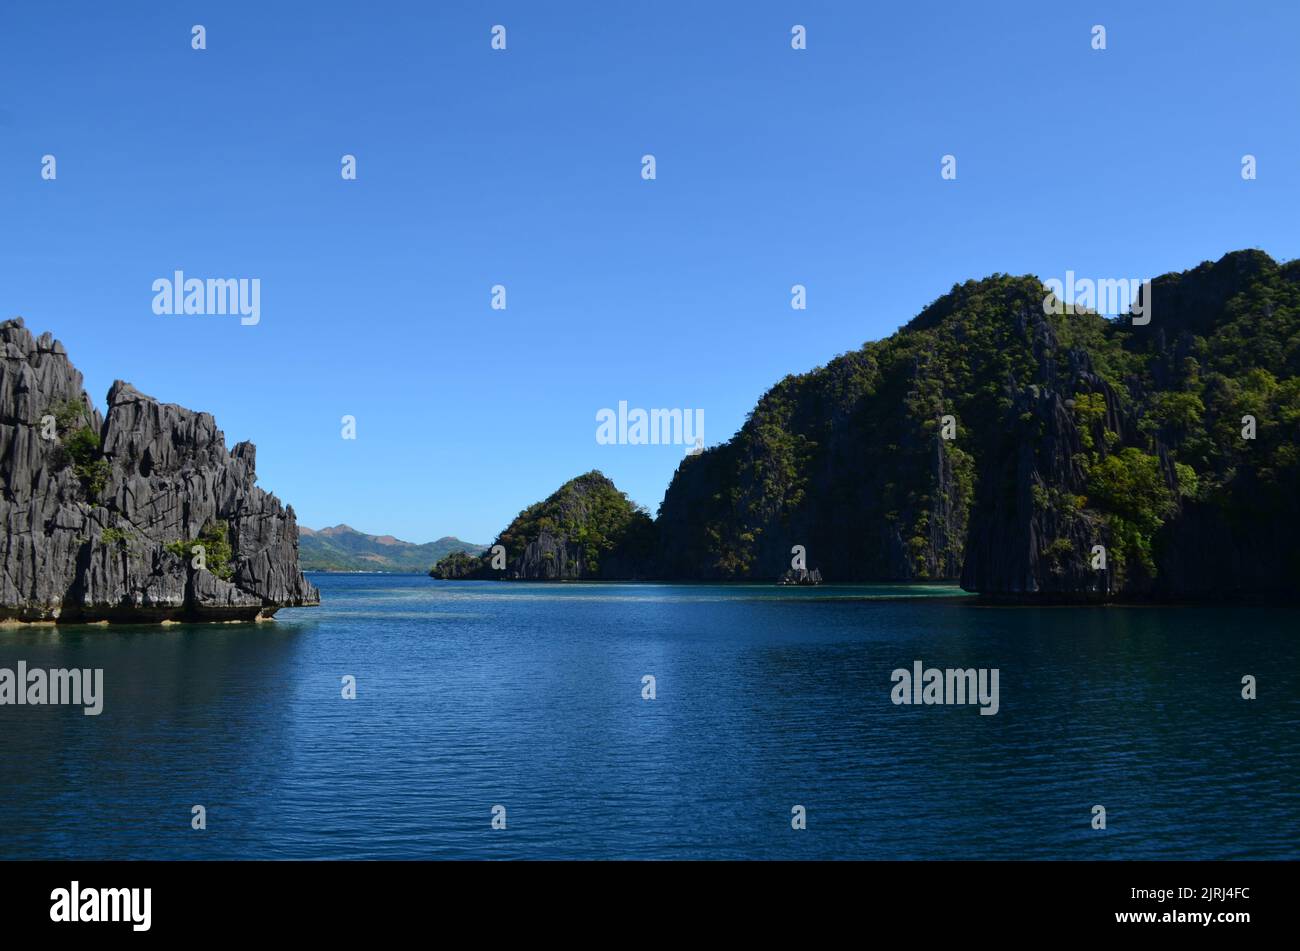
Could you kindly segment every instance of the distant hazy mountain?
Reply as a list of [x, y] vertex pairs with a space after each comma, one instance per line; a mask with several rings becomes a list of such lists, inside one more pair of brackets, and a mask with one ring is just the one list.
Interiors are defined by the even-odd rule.
[[300, 525], [299, 558], [303, 570], [336, 571], [428, 572], [435, 563], [452, 551], [483, 552], [486, 546], [465, 542], [450, 536], [425, 544], [416, 544], [398, 539], [390, 535], [377, 536], [361, 533], [344, 524], [315, 531]]

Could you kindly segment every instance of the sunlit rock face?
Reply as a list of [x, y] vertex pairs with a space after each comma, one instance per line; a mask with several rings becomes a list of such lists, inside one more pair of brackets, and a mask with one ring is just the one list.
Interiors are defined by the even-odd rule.
[[23, 621], [69, 621], [251, 620], [271, 617], [280, 607], [318, 604], [320, 595], [299, 570], [297, 526], [293, 509], [255, 485], [255, 446], [245, 441], [229, 451], [212, 415], [162, 403], [117, 380], [109, 391], [107, 416], [102, 416], [83, 390], [83, 379], [50, 333], [34, 338], [19, 318], [0, 323], [0, 518], [6, 529], [0, 541], [0, 618]]

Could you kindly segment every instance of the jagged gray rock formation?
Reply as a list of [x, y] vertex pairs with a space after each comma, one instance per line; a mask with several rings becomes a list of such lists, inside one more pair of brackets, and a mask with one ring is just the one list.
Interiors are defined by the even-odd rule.
[[[318, 604], [320, 595], [299, 571], [297, 526], [293, 509], [255, 485], [255, 447], [246, 441], [228, 451], [213, 416], [149, 398], [121, 380], [112, 385], [104, 418], [84, 392], [82, 377], [49, 332], [35, 339], [19, 318], [0, 323], [0, 518], [6, 530], [0, 547], [0, 619], [83, 621], [244, 620], [271, 617], [280, 607]], [[192, 548], [202, 544], [202, 567]]]
[[581, 546], [561, 536], [543, 532], [525, 546], [523, 553], [509, 565], [505, 573], [506, 578], [512, 580], [579, 580], [585, 577], [583, 550]]

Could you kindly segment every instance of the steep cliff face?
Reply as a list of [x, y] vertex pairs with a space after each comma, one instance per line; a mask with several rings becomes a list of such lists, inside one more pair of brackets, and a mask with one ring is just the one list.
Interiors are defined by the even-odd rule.
[[[1102, 337], [1063, 347], [1042, 317], [1044, 350], [1053, 355], [1032, 385], [1008, 389], [1015, 402], [1004, 418], [980, 477], [962, 585], [995, 598], [1048, 597], [1058, 599], [1154, 598], [1180, 600], [1243, 597], [1295, 598], [1300, 592], [1300, 510], [1294, 490], [1300, 474], [1300, 265], [1279, 265], [1261, 252], [1247, 250], [1152, 282], [1150, 323], [1139, 327], [1126, 319], [1106, 324]], [[1097, 545], [1105, 550], [1105, 568], [1096, 566]]]
[[661, 559], [668, 577], [773, 580], [792, 568], [792, 547], [804, 546], [807, 569], [817, 569], [826, 581], [878, 580], [903, 581], [955, 579], [960, 572], [983, 436], [999, 411], [1001, 381], [1032, 373], [1032, 353], [1019, 341], [1012, 316], [1042, 294], [1037, 280], [1000, 277], [956, 288], [896, 335], [837, 358], [810, 373], [786, 378], [763, 397], [738, 434], [728, 443], [682, 461], [659, 510]]
[[1130, 328], [1123, 343], [1142, 369], [1130, 386], [1140, 410], [1139, 425], [1161, 449], [1167, 479], [1177, 486], [1177, 508], [1157, 531], [1154, 547], [1159, 568], [1149, 585], [1153, 596], [1170, 598], [1255, 596], [1293, 598], [1300, 596], [1300, 355], [1300, 260], [1279, 264], [1260, 251], [1242, 251], [1188, 271], [1156, 279], [1151, 290], [1156, 315], [1148, 326]]
[[999, 276], [955, 287], [897, 333], [803, 375], [788, 377], [766, 394], [732, 441], [682, 461], [658, 513], [659, 562], [666, 577], [771, 580], [791, 569], [791, 546], [805, 546], [807, 563], [828, 581], [958, 579], [970, 590], [1001, 599], [1196, 598], [1247, 595], [1296, 597], [1300, 575], [1300, 508], [1294, 488], [1300, 481], [1300, 263], [1278, 264], [1260, 251], [1244, 251], [1152, 282], [1150, 323], [1142, 326], [1089, 313], [1044, 314], [1045, 287], [1035, 278]]
[[255, 446], [245, 441], [229, 452], [212, 416], [156, 401], [119, 380], [109, 391], [107, 417], [102, 417], [82, 389], [82, 377], [48, 333], [35, 339], [18, 318], [0, 324], [0, 483], [0, 517], [6, 528], [0, 544], [0, 617], [12, 619], [81, 621], [234, 620], [272, 616], [279, 607], [318, 604], [319, 595], [298, 568], [297, 528], [293, 510], [255, 485]]
[[[1119, 592], [1113, 564], [1093, 568], [1094, 545], [1115, 546], [1104, 516], [1088, 503], [1088, 448], [1094, 448], [1103, 458], [1121, 443], [1105, 434], [1121, 434], [1132, 430], [1116, 392], [1090, 369], [1085, 352], [1074, 348], [1063, 355], [1071, 370], [1064, 374], [1057, 373], [1058, 342], [1042, 314], [1030, 314], [1042, 360], [1035, 382], [1005, 388], [1010, 403], [999, 426], [983, 436], [990, 441], [977, 474], [978, 488], [972, 509], [961, 582], [966, 589], [1006, 600], [1045, 595], [1072, 600], [1104, 600]], [[1075, 413], [1081, 403], [1097, 408], [1098, 425], [1082, 424]], [[1136, 577], [1141, 564], [1128, 566], [1127, 582], [1130, 592], [1149, 579]]]

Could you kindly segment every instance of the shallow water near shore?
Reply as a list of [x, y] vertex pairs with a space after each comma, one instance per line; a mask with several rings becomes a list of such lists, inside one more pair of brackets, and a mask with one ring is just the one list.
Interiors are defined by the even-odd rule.
[[[104, 712], [85, 717], [80, 707], [0, 706], [0, 858], [1300, 858], [1300, 611], [1271, 607], [980, 607], [946, 586], [558, 585], [434, 581], [423, 576], [312, 574], [323, 595], [320, 608], [282, 611], [272, 624], [0, 629], [0, 667], [103, 668]], [[982, 717], [976, 705], [895, 706], [890, 673], [920, 660], [926, 666], [999, 669], [999, 713]], [[1259, 700], [1241, 699], [1241, 677], [1257, 677]], [[193, 805], [206, 807], [207, 830], [191, 830]], [[1089, 826], [1096, 803], [1108, 810], [1104, 832]], [[807, 808], [807, 829], [790, 828], [794, 805]], [[343, 676], [356, 677], [356, 700], [341, 698]], [[493, 806], [506, 807], [507, 829], [492, 829]], [[645, 675], [655, 677], [655, 700], [642, 699]]]

